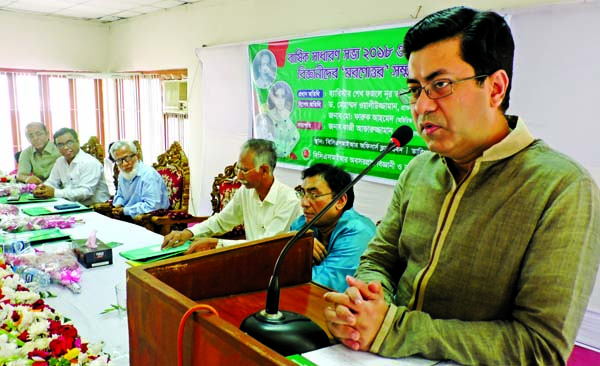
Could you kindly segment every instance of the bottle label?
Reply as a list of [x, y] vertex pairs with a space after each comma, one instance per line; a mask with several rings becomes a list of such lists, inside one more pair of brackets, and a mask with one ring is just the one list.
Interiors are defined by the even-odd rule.
[[35, 280], [34, 275], [35, 274], [30, 272], [28, 273], [23, 273], [23, 278], [26, 283], [30, 283], [34, 281]]
[[5, 253], [12, 254], [20, 254], [24, 253], [28, 246], [26, 242], [22, 240], [15, 240], [10, 242], [6, 242], [2, 245], [4, 254]]

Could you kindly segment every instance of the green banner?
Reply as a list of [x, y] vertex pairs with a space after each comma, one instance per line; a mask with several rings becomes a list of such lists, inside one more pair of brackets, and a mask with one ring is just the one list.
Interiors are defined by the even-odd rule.
[[[409, 106], [401, 103], [398, 97], [398, 90], [406, 87], [407, 61], [403, 53], [402, 43], [408, 27], [298, 39], [249, 45], [249, 54], [252, 79], [254, 119], [253, 124], [254, 137], [270, 139], [277, 143], [278, 161], [303, 167], [319, 162], [325, 162], [339, 166], [352, 173], [358, 174], [377, 157], [387, 146], [394, 131], [402, 124], [413, 127]], [[396, 180], [411, 158], [427, 149], [423, 140], [416, 133], [414, 139], [406, 146], [393, 150], [370, 171], [369, 176]]]

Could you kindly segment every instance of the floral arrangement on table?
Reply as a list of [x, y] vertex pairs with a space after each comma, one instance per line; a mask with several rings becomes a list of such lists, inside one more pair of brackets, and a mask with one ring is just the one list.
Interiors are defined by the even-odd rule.
[[80, 282], [82, 273], [82, 269], [79, 265], [75, 256], [70, 248], [66, 249], [61, 249], [54, 252], [46, 252], [31, 248], [27, 252], [19, 254], [5, 253], [4, 256], [7, 264], [9, 264], [15, 269], [19, 267], [28, 268], [36, 268], [46, 273], [50, 276], [51, 283], [59, 284], [68, 288], [75, 293], [79, 293], [81, 290]]
[[21, 365], [46, 366], [62, 366], [75, 365], [98, 366], [110, 364], [110, 356], [103, 353], [101, 344], [90, 344], [83, 341], [74, 325], [44, 302], [39, 293], [32, 292], [24, 286], [22, 280], [5, 264], [0, 264], [0, 365], [14, 366]]
[[14, 205], [8, 204], [0, 204], [0, 221], [2, 221], [3, 220], [5, 216], [13, 216], [18, 215], [19, 211], [18, 207]]
[[0, 197], [7, 196], [11, 195], [11, 193], [16, 193], [13, 191], [17, 190], [20, 194], [31, 193], [35, 190], [37, 184], [23, 183], [7, 183], [0, 185]]
[[32, 217], [26, 216], [18, 216], [13, 213], [14, 209], [5, 208], [4, 206], [9, 206], [18, 210], [19, 209], [12, 205], [0, 205], [0, 229], [1, 229], [7, 232], [19, 232], [55, 228], [64, 229], [73, 227], [77, 223], [84, 221], [73, 216], [67, 217], [59, 215], [36, 216]]

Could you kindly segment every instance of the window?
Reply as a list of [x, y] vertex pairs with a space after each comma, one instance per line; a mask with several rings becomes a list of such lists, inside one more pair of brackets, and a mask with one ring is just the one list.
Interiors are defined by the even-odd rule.
[[[0, 122], [2, 126], [10, 126], [10, 130], [0, 135], [0, 156], [14, 156], [15, 152], [26, 148], [29, 144], [25, 136], [25, 124], [36, 120], [43, 123], [48, 127], [51, 137], [59, 128], [68, 127], [75, 129], [78, 133], [82, 144], [92, 136], [97, 136], [107, 150], [109, 143], [121, 139], [141, 141], [144, 159], [150, 164], [167, 149], [172, 141], [178, 140], [185, 149], [186, 145], [187, 114], [174, 117], [163, 111], [162, 94], [162, 79], [166, 77], [179, 77], [186, 76], [185, 70], [174, 70], [145, 74], [125, 74], [121, 77], [97, 75], [27, 71], [0, 70]], [[0, 169], [6, 172], [14, 170], [14, 158], [8, 159], [2, 158]]]
[[0, 171], [5, 174], [11, 172], [15, 167], [14, 158], [7, 158], [14, 156], [15, 151], [17, 151], [13, 143], [13, 127], [11, 123], [10, 110], [9, 87], [7, 75], [0, 73], [0, 124], [3, 130], [0, 134], [0, 156], [4, 157], [6, 158], [0, 159]]
[[86, 78], [87, 79], [75, 79], [75, 101], [77, 122], [76, 127], [81, 141], [87, 141], [90, 137], [99, 135], [98, 130], [99, 130], [96, 115], [96, 97], [94, 80]]
[[[48, 81], [49, 89], [49, 100], [51, 120], [50, 128], [53, 132], [64, 127], [71, 127], [71, 113], [70, 99], [69, 80], [64, 77], [50, 77]], [[50, 133], [50, 137], [52, 138], [52, 133]]]

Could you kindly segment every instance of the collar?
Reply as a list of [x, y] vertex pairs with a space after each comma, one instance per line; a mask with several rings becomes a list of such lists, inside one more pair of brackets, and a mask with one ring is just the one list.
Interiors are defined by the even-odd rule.
[[509, 157], [519, 152], [531, 144], [535, 139], [526, 126], [524, 120], [519, 117], [506, 115], [506, 117], [511, 131], [505, 138], [485, 151], [481, 157], [481, 161], [495, 161]]
[[[279, 186], [280, 184], [276, 178], [274, 176], [274, 180], [273, 183], [269, 189], [269, 191], [266, 196], [264, 200], [261, 202], [266, 203], [275, 204], [277, 201], [277, 193], [279, 190]], [[254, 193], [257, 199], [260, 200], [258, 193], [255, 189]]]

